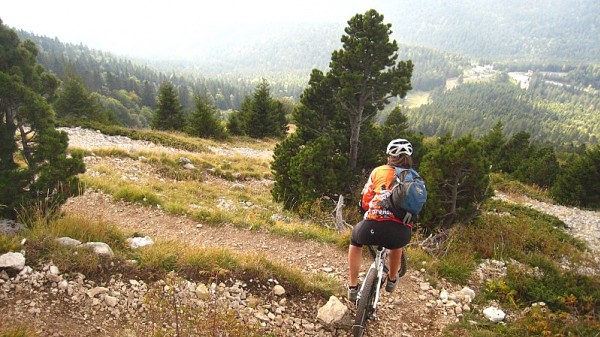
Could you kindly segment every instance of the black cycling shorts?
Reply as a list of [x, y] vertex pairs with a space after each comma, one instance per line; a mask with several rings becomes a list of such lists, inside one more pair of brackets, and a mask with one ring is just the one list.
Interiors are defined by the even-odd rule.
[[392, 221], [363, 220], [354, 226], [351, 237], [351, 245], [361, 247], [364, 245], [380, 245], [388, 249], [396, 249], [404, 247], [410, 242], [412, 234], [412, 229], [404, 224]]

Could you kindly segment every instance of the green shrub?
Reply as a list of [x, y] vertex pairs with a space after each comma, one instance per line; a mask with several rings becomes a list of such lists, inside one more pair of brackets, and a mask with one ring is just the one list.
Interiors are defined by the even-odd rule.
[[524, 270], [516, 267], [508, 268], [508, 274], [506, 278], [506, 284], [511, 288], [515, 290], [515, 298], [522, 303], [546, 302], [552, 310], [559, 311], [572, 311], [571, 313], [587, 314], [592, 313], [600, 306], [600, 280], [591, 277], [571, 272], [562, 272], [556, 268], [540, 268], [540, 272], [530, 271]]

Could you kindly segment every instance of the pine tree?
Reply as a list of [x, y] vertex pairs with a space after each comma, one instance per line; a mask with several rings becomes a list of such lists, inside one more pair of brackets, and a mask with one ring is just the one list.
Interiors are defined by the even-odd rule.
[[499, 171], [501, 168], [500, 164], [501, 160], [501, 150], [507, 141], [504, 139], [503, 128], [503, 124], [499, 121], [487, 134], [482, 137], [480, 141], [482, 145], [482, 149], [484, 154], [492, 166], [492, 171]]
[[75, 120], [78, 121], [94, 121], [104, 123], [108, 123], [111, 118], [110, 113], [104, 113], [100, 105], [92, 92], [85, 88], [81, 80], [72, 68], [67, 68], [67, 77], [63, 83], [57, 99], [54, 105], [54, 109], [59, 119], [69, 121]]
[[[373, 116], [386, 105], [393, 96], [404, 97], [411, 88], [410, 82], [413, 66], [411, 61], [397, 61], [397, 43], [389, 39], [391, 25], [382, 23], [383, 17], [374, 10], [370, 10], [363, 14], [358, 14], [350, 20], [342, 38], [343, 48], [332, 53], [329, 71], [325, 74], [317, 69], [313, 69], [307, 87], [302, 94], [300, 103], [291, 114], [297, 126], [295, 135], [286, 139], [276, 149], [272, 166], [276, 182], [272, 191], [274, 199], [283, 201], [286, 208], [297, 208], [299, 199], [303, 202], [323, 196], [336, 197], [342, 193], [354, 194], [354, 187], [358, 179], [356, 168], [371, 169], [380, 162], [384, 156], [385, 142], [389, 142], [391, 136], [373, 126]], [[319, 175], [319, 170], [315, 163], [319, 163], [325, 173], [332, 165], [336, 170], [336, 175], [328, 175], [329, 183], [321, 185], [314, 184], [314, 175]], [[402, 123], [388, 126], [389, 130], [402, 128]], [[311, 155], [323, 150], [318, 158]], [[339, 167], [342, 162], [346, 163], [347, 167]]]
[[189, 117], [187, 121], [185, 132], [193, 136], [209, 138], [222, 139], [226, 138], [226, 132], [223, 126], [217, 116], [218, 111], [215, 105], [205, 96], [198, 95], [194, 98], [195, 102], [195, 109]]
[[159, 89], [157, 108], [151, 125], [153, 129], [160, 130], [171, 130], [182, 131], [185, 126], [185, 117], [183, 107], [180, 103], [174, 86], [169, 82], [164, 82]]
[[[37, 201], [46, 206], [42, 211], [54, 212], [59, 210], [59, 206], [70, 196], [79, 193], [77, 174], [85, 171], [81, 155], [67, 156], [68, 137], [66, 133], [57, 131], [54, 126], [54, 114], [49, 103], [55, 96], [55, 91], [58, 86], [57, 78], [43, 69], [36, 61], [37, 49], [31, 41], [21, 42], [14, 31], [7, 28], [0, 19], [0, 98], [0, 217], [14, 218], [18, 209], [28, 210], [32, 203]], [[22, 158], [23, 164], [18, 164], [15, 158]]]
[[473, 140], [471, 136], [466, 136], [458, 139], [444, 138], [433, 150], [426, 154], [420, 167], [420, 172], [427, 182], [428, 196], [427, 205], [424, 210], [424, 220], [431, 229], [449, 226], [456, 221], [472, 216], [476, 211], [476, 204], [484, 200], [489, 180], [488, 175], [489, 171], [479, 143]]
[[556, 181], [550, 192], [554, 199], [561, 204], [572, 205], [600, 209], [600, 146], [597, 146], [592, 149], [588, 150], [582, 155], [577, 157], [566, 164], [557, 177]]
[[282, 103], [276, 101], [271, 97], [269, 85], [267, 81], [263, 79], [258, 85], [252, 99], [245, 100], [240, 110], [244, 121], [245, 133], [251, 137], [256, 138], [261, 138], [273, 136], [280, 138], [284, 136], [287, 130], [287, 123], [285, 119], [285, 114]]
[[559, 164], [553, 149], [549, 147], [532, 150], [532, 154], [518, 166], [513, 175], [517, 180], [530, 184], [534, 184], [547, 189], [553, 185], [560, 170]]
[[330, 83], [335, 89], [334, 96], [341, 109], [346, 113], [350, 124], [349, 170], [355, 170], [358, 158], [361, 126], [370, 121], [377, 111], [382, 109], [389, 102], [389, 98], [397, 96], [403, 98], [411, 88], [410, 80], [412, 75], [413, 65], [411, 61], [398, 61], [398, 46], [396, 41], [390, 41], [391, 25], [383, 23], [383, 15], [372, 9], [363, 14], [358, 14], [348, 21], [348, 26], [345, 30], [346, 34], [342, 36], [343, 49], [333, 52], [330, 64], [330, 70], [327, 75]]

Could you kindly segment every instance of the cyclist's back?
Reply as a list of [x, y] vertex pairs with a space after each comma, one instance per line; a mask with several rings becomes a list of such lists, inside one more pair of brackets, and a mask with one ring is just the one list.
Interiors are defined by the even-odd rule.
[[387, 165], [379, 166], [372, 171], [363, 189], [360, 206], [365, 213], [364, 220], [360, 222], [353, 228], [348, 254], [349, 272], [348, 297], [350, 301], [355, 301], [358, 287], [358, 274], [362, 260], [362, 245], [380, 245], [388, 249], [389, 267], [389, 272], [386, 290], [390, 292], [396, 289], [399, 268], [402, 255], [402, 248], [409, 243], [412, 235], [412, 224], [406, 223], [399, 219], [390, 211], [382, 208], [379, 203], [382, 197], [391, 192], [391, 187], [395, 172], [395, 167], [412, 168], [412, 145], [406, 139], [395, 139], [389, 143], [386, 151], [387, 155]]

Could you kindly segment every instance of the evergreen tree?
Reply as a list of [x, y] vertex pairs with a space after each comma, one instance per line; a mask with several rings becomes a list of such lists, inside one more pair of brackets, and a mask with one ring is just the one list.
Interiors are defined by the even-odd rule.
[[501, 150], [504, 146], [506, 142], [504, 138], [503, 129], [503, 124], [499, 121], [488, 133], [481, 138], [480, 142], [482, 146], [482, 150], [488, 161], [492, 166], [492, 171], [499, 171], [501, 167], [500, 165], [501, 159]]
[[[0, 106], [0, 217], [15, 218], [17, 209], [29, 209], [30, 204], [36, 201], [42, 201], [47, 208], [41, 211], [57, 211], [66, 198], [79, 192], [77, 174], [85, 171], [81, 155], [67, 156], [68, 137], [66, 133], [57, 131], [54, 126], [54, 114], [49, 103], [55, 96], [58, 80], [36, 63], [37, 49], [31, 41], [21, 42], [14, 31], [7, 28], [0, 19]], [[18, 163], [16, 158], [22, 158], [23, 164]]]
[[577, 157], [566, 164], [557, 177], [554, 185], [549, 192], [557, 202], [567, 205], [572, 205], [593, 208], [597, 209], [600, 208], [600, 145], [587, 151], [584, 155]]
[[[337, 197], [340, 193], [354, 194], [354, 186], [358, 179], [355, 168], [369, 170], [382, 161], [386, 141], [390, 140], [389, 136], [373, 126], [373, 117], [377, 111], [382, 109], [392, 95], [404, 97], [409, 89], [413, 62], [397, 62], [397, 43], [389, 41], [390, 25], [382, 23], [383, 17], [373, 10], [369, 10], [364, 15], [358, 14], [350, 20], [342, 38], [343, 48], [332, 54], [329, 73], [325, 74], [317, 69], [313, 69], [308, 85], [301, 96], [300, 103], [293, 111], [292, 118], [296, 124], [296, 133], [282, 142], [276, 149], [272, 165], [275, 181], [272, 193], [275, 200], [283, 201], [286, 208], [293, 208], [322, 196]], [[325, 173], [335, 169], [336, 174], [327, 174], [327, 183], [315, 184], [320, 173], [318, 164]], [[340, 163], [347, 163], [343, 168]], [[359, 143], [362, 147], [358, 152]]]
[[449, 226], [456, 221], [470, 217], [476, 212], [476, 203], [483, 201], [485, 197], [489, 179], [489, 171], [479, 143], [474, 141], [470, 135], [458, 139], [444, 138], [433, 150], [426, 154], [420, 167], [420, 172], [427, 182], [428, 196], [427, 205], [424, 210], [424, 220], [430, 229]]
[[229, 117], [227, 123], [227, 129], [231, 135], [244, 135], [245, 133], [245, 128], [241, 114], [239, 111], [234, 111]]
[[155, 88], [150, 82], [146, 80], [143, 84], [141, 96], [141, 104], [144, 106], [149, 107], [153, 109], [156, 108], [156, 92]]
[[66, 121], [79, 120], [95, 121], [103, 123], [108, 123], [111, 119], [110, 112], [104, 112], [94, 94], [85, 88], [81, 80], [72, 68], [67, 68], [67, 76], [59, 92], [58, 97], [53, 106], [58, 118]]
[[185, 132], [193, 136], [220, 139], [224, 139], [226, 136], [226, 132], [223, 126], [217, 116], [218, 111], [215, 105], [205, 96], [195, 96], [195, 109], [189, 117], [186, 124]]
[[358, 159], [361, 127], [366, 123], [370, 121], [377, 111], [382, 109], [389, 102], [389, 98], [397, 96], [403, 98], [412, 87], [410, 83], [413, 67], [412, 61], [397, 61], [398, 57], [397, 53], [398, 47], [396, 41], [390, 41], [391, 25], [383, 23], [383, 15], [372, 9], [362, 14], [358, 14], [350, 19], [341, 40], [344, 48], [333, 52], [330, 64], [330, 70], [327, 75], [333, 88], [337, 88], [333, 93], [336, 101], [349, 119], [350, 133], [349, 166], [350, 170], [355, 170]]
[[[402, 112], [399, 106], [396, 106], [390, 113], [384, 124], [386, 131], [393, 135], [400, 135], [404, 133], [408, 130], [408, 118]], [[400, 138], [396, 137], [392, 136], [392, 138]]]
[[280, 138], [284, 136], [287, 130], [287, 123], [285, 117], [285, 113], [283, 109], [283, 105], [279, 102], [274, 100], [271, 96], [268, 82], [263, 79], [258, 85], [252, 99], [245, 100], [240, 110], [244, 121], [245, 133], [251, 137], [256, 138], [262, 138], [272, 136]]
[[531, 155], [519, 165], [513, 174], [514, 177], [520, 181], [531, 184], [535, 184], [541, 187], [548, 188], [553, 185], [560, 170], [559, 164], [553, 149], [549, 147], [533, 150]]
[[152, 129], [161, 130], [173, 130], [182, 131], [185, 125], [185, 117], [183, 107], [180, 103], [174, 87], [170, 82], [164, 82], [159, 89], [157, 108], [151, 125]]
[[520, 165], [529, 158], [532, 152], [532, 148], [530, 144], [530, 134], [524, 130], [516, 134], [503, 145], [500, 150], [500, 154], [498, 159], [500, 167], [503, 172], [510, 173], [515, 172]]

